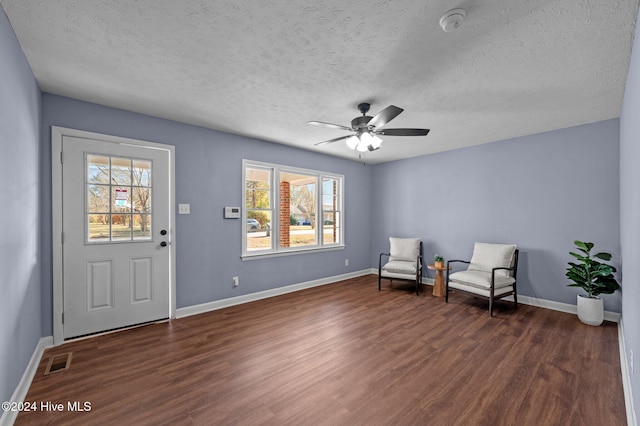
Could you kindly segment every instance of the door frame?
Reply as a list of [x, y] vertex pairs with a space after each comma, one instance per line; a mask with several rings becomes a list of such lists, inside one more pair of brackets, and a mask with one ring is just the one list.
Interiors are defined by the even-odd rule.
[[63, 198], [62, 183], [63, 161], [62, 153], [63, 137], [68, 136], [96, 140], [109, 143], [122, 144], [148, 148], [165, 150], [169, 152], [169, 196], [170, 244], [169, 307], [168, 317], [174, 320], [176, 313], [176, 263], [175, 230], [175, 146], [79, 130], [55, 126], [51, 126], [52, 166], [52, 237], [53, 271], [53, 335], [54, 345], [64, 344], [63, 325], [63, 320], [62, 316], [64, 303], [63, 296], [63, 246], [62, 239], [63, 225], [62, 218]]

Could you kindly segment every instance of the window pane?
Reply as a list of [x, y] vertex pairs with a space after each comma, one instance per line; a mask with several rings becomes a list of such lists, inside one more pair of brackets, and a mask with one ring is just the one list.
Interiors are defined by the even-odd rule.
[[151, 206], [151, 189], [149, 188], [133, 187], [133, 211], [139, 213], [146, 213], [150, 212]]
[[131, 214], [112, 214], [111, 217], [112, 222], [111, 227], [111, 237], [112, 241], [131, 240]]
[[131, 194], [130, 187], [112, 187], [112, 212], [117, 213], [129, 213], [131, 208]]
[[151, 162], [144, 160], [133, 160], [132, 179], [133, 177], [132, 185], [137, 186], [142, 186], [147, 187], [151, 186]]
[[151, 239], [151, 215], [147, 214], [137, 214], [133, 216], [133, 239], [138, 240], [147, 240]]
[[87, 154], [87, 183], [97, 183], [110, 184], [110, 160], [108, 156], [102, 156]]
[[325, 211], [323, 214], [323, 240], [324, 244], [340, 243], [339, 212], [329, 212]]
[[338, 201], [338, 180], [331, 178], [324, 178], [323, 181], [323, 209], [328, 210], [339, 210]]
[[88, 212], [97, 213], [110, 213], [109, 204], [109, 192], [110, 186], [106, 185], [87, 185], [87, 190]]
[[100, 241], [109, 240], [110, 232], [110, 225], [109, 221], [110, 215], [106, 214], [91, 214], [87, 216], [89, 220], [88, 227], [88, 241]]
[[245, 197], [246, 195], [245, 206], [248, 209], [270, 209], [271, 207], [270, 197], [271, 191], [270, 185], [271, 177], [271, 171], [269, 170], [246, 168]]
[[131, 159], [122, 158], [118, 158], [112, 157], [111, 162], [111, 179], [114, 184], [119, 185], [131, 185]]
[[246, 235], [247, 239], [247, 250], [250, 251], [272, 249], [273, 245], [272, 241], [271, 224], [271, 211], [248, 211], [247, 214]]
[[323, 178], [323, 202], [322, 206], [323, 212], [323, 242], [326, 244], [340, 243], [340, 218], [339, 214], [340, 208], [340, 197], [339, 193], [340, 189], [340, 183], [338, 179], [332, 178]]
[[296, 173], [282, 172], [280, 176], [280, 243], [280, 247], [295, 247], [317, 245], [316, 220], [317, 192], [317, 177]]

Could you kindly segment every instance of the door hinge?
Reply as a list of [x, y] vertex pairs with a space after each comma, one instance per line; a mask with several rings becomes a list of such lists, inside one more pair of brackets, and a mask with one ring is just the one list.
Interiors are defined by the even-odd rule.
[[64, 325], [64, 311], [62, 314], [62, 322]]
[[60, 161], [62, 165], [63, 163], [63, 151], [61, 151], [60, 154]]
[[61, 244], [64, 244], [64, 232], [61, 232]]

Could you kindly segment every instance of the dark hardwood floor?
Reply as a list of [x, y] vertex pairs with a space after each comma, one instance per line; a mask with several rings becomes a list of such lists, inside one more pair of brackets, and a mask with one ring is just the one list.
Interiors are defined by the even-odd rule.
[[[418, 296], [401, 283], [383, 284], [383, 291], [377, 291], [377, 277], [371, 275], [221, 310], [72, 342], [46, 350], [25, 401], [63, 403], [64, 412], [21, 412], [15, 424], [142, 425], [257, 425], [626, 425], [626, 419], [618, 348], [617, 325], [605, 322], [600, 328], [582, 325], [574, 315], [523, 305], [515, 311], [511, 302], [497, 302], [494, 318], [489, 318], [487, 302], [457, 292], [451, 295], [449, 304], [425, 291]], [[72, 361], [69, 370], [43, 375], [50, 356], [72, 351]], [[89, 402], [91, 411], [69, 412], [67, 404]]]

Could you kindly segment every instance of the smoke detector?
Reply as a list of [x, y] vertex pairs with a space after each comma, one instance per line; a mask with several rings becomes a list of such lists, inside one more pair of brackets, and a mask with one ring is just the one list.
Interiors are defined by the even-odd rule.
[[451, 32], [457, 29], [462, 23], [466, 15], [466, 11], [463, 9], [453, 9], [443, 14], [439, 21], [440, 25], [445, 32]]

